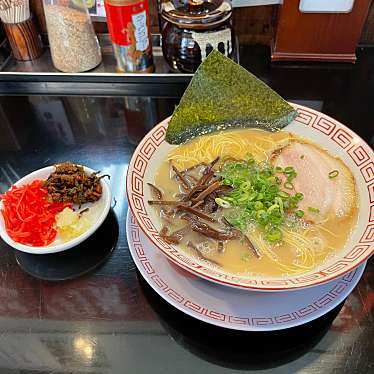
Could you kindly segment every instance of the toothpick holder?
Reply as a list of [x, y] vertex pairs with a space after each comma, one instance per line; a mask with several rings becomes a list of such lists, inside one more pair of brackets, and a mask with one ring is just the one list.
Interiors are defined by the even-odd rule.
[[15, 58], [21, 61], [28, 61], [36, 59], [42, 54], [43, 50], [41, 39], [32, 20], [31, 16], [30, 18], [22, 22], [16, 23], [3, 23], [4, 27], [6, 33]]

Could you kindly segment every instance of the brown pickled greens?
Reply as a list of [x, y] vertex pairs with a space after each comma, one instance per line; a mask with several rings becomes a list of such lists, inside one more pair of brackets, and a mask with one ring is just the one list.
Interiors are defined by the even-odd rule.
[[48, 189], [48, 197], [50, 201], [61, 202], [71, 202], [75, 204], [81, 205], [88, 202], [94, 202], [100, 199], [102, 192], [102, 187], [99, 180], [108, 175], [97, 176], [101, 172], [95, 172], [89, 175], [85, 172], [83, 167], [69, 162], [66, 162], [55, 166], [55, 171], [48, 176], [47, 180], [42, 184]]

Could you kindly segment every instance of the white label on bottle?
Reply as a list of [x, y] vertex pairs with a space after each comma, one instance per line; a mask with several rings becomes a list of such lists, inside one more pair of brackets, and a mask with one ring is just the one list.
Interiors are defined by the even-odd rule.
[[223, 30], [218, 31], [206, 32], [192, 32], [192, 39], [200, 46], [202, 61], [206, 58], [207, 54], [213, 49], [217, 49], [222, 53], [227, 56], [232, 53], [232, 45], [231, 30], [232, 29], [228, 28]]
[[143, 51], [147, 49], [149, 44], [147, 28], [146, 11], [144, 11], [137, 14], [133, 15], [132, 16], [132, 20], [135, 30], [136, 50]]

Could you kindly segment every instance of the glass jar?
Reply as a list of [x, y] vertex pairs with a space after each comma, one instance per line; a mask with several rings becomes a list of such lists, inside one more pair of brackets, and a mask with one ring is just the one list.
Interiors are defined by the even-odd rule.
[[200, 64], [214, 48], [216, 49], [231, 59], [233, 55], [233, 35], [231, 23], [232, 6], [230, 0], [212, 0], [208, 1], [198, 0], [190, 0], [187, 2], [173, 1], [161, 2], [161, 16], [163, 21], [162, 34], [162, 48], [164, 57], [168, 63], [172, 70], [187, 73], [194, 73]]
[[90, 70], [100, 64], [102, 59], [100, 48], [89, 14], [87, 10], [85, 0], [43, 0], [50, 48], [53, 63], [56, 68], [64, 72], [75, 73]]

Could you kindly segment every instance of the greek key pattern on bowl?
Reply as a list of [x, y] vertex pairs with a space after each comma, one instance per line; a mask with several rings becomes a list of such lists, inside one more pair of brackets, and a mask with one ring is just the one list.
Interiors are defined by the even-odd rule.
[[169, 302], [171, 298], [174, 303], [179, 304], [181, 308], [189, 310], [192, 314], [204, 316], [213, 321], [214, 320], [224, 322], [230, 326], [243, 325], [251, 326], [274, 325], [278, 326], [296, 320], [303, 318], [314, 313], [318, 313], [319, 310], [324, 308], [329, 304], [343, 292], [344, 292], [354, 278], [357, 270], [355, 269], [346, 275], [325, 294], [321, 296], [309, 305], [291, 313], [281, 315], [272, 317], [253, 317], [229, 315], [218, 311], [212, 310], [200, 305], [174, 290], [155, 270], [146, 255], [140, 239], [140, 229], [132, 215], [130, 215], [130, 239], [135, 249], [136, 255], [146, 273], [151, 280], [154, 287], [158, 289], [160, 293], [164, 295]]
[[[326, 135], [330, 135], [332, 133], [336, 126], [333, 122], [328, 120], [324, 118], [319, 118], [315, 125], [312, 125], [312, 127], [318, 130], [324, 134]], [[303, 110], [298, 110], [300, 116], [300, 112], [303, 112]], [[298, 117], [296, 119], [298, 122]]]
[[310, 111], [305, 108], [304, 107], [302, 111], [299, 111], [298, 109], [298, 116], [297, 118], [298, 122], [302, 123], [307, 126], [311, 126], [314, 127], [314, 123], [315, 123], [318, 117], [316, 114], [311, 111]]

